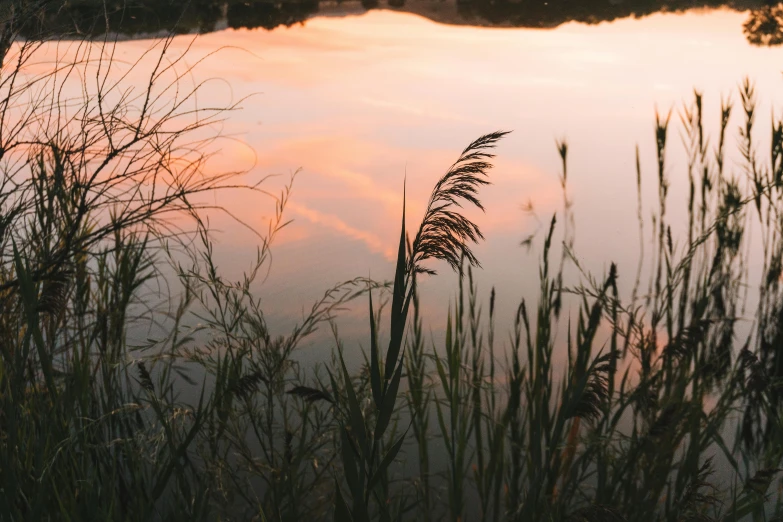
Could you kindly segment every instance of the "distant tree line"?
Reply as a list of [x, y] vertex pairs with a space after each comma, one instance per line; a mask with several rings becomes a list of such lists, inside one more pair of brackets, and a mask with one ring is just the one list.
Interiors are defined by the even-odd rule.
[[[319, 0], [258, 0], [254, 1], [226, 0], [65, 0], [0, 0], [0, 23], [15, 9], [35, 10], [37, 23], [29, 25], [29, 35], [40, 34], [42, 29], [51, 34], [79, 36], [102, 34], [108, 31], [128, 35], [152, 34], [162, 31], [172, 31], [184, 33], [206, 33], [223, 27], [272, 29], [302, 23], [319, 12]], [[783, 43], [783, 3], [766, 0], [531, 0], [455, 0], [460, 19], [439, 19], [437, 12], [418, 12], [428, 0], [420, 0], [406, 7], [406, 0], [360, 0], [360, 5], [365, 9], [383, 8], [417, 12], [442, 23], [473, 24], [521, 27], [552, 28], [571, 21], [592, 24], [623, 18], [644, 16], [660, 12], [680, 12], [700, 8], [725, 8], [751, 12], [743, 28], [749, 42], [755, 45], [778, 45]], [[444, 0], [430, 0], [437, 4]]]

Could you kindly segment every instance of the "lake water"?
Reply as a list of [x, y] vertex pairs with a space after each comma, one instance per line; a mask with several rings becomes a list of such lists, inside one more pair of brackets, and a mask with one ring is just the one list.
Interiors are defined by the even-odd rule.
[[[216, 170], [248, 169], [247, 181], [277, 173], [265, 186], [274, 193], [298, 170], [286, 216], [294, 221], [276, 239], [272, 271], [257, 291], [265, 298], [267, 318], [274, 328], [286, 329], [328, 286], [358, 276], [391, 279], [406, 182], [408, 229], [413, 233], [434, 183], [472, 139], [497, 129], [514, 131], [499, 144], [490, 186], [480, 193], [487, 213], [472, 213], [487, 238], [475, 251], [484, 268], [477, 276], [483, 295], [496, 286], [502, 338], [521, 297], [536, 295], [538, 250], [520, 247], [523, 238], [545, 224], [563, 205], [556, 140], [567, 139], [569, 147], [568, 193], [575, 213], [575, 247], [586, 268], [601, 276], [613, 261], [619, 263], [621, 290], [630, 291], [639, 257], [634, 147], [640, 145], [647, 238], [657, 195], [653, 125], [655, 111], [673, 111], [667, 167], [672, 186], [668, 213], [675, 224], [686, 216], [687, 174], [677, 113], [696, 89], [704, 93], [707, 128], [716, 129], [721, 98], [733, 97], [736, 111], [730, 127], [729, 149], [733, 157], [740, 119], [737, 87], [746, 75], [755, 82], [759, 95], [758, 124], [762, 155], [770, 116], [783, 110], [783, 48], [752, 46], [742, 29], [750, 13], [723, 9], [654, 14], [593, 24], [566, 22], [549, 29], [487, 27], [487, 20], [456, 18], [457, 4], [441, 2], [436, 10], [420, 8], [422, 14], [384, 9], [365, 11], [357, 4], [323, 4], [318, 14], [299, 23], [275, 29], [230, 29], [230, 20], [218, 21], [212, 33], [175, 37], [170, 54], [187, 53], [188, 64], [204, 58], [192, 75], [192, 82], [206, 80], [200, 103], [220, 104], [243, 99], [240, 110], [227, 115], [222, 131], [233, 139], [224, 142], [209, 167]], [[237, 277], [251, 262], [259, 239], [227, 216], [215, 212], [210, 221], [217, 230], [217, 259], [230, 276]], [[446, 305], [456, 292], [456, 278], [444, 264], [434, 266], [441, 274], [421, 281], [423, 313], [436, 338], [445, 323]], [[274, 209], [271, 201], [255, 194], [214, 195], [213, 202], [230, 209], [234, 216], [263, 232]], [[366, 342], [365, 303], [346, 313], [340, 330], [347, 343]], [[116, 56], [131, 62], [151, 45], [149, 38], [120, 41]], [[329, 351], [317, 337], [311, 344], [309, 358], [324, 359]], [[522, 210], [531, 203], [536, 215]], [[727, 169], [741, 173], [730, 160]]]
[[[203, 2], [213, 15], [187, 27], [205, 34], [175, 36], [166, 54], [170, 59], [186, 55], [178, 65], [184, 87], [204, 82], [198, 98], [199, 107], [224, 106], [238, 101], [240, 109], [226, 113], [221, 125], [208, 127], [205, 136], [218, 131], [228, 138], [214, 143], [205, 175], [237, 170], [248, 184], [265, 178], [262, 188], [278, 195], [294, 172], [298, 172], [285, 216], [292, 221], [275, 240], [270, 273], [254, 286], [273, 334], [284, 333], [333, 284], [364, 275], [386, 281], [392, 277], [405, 191], [408, 231], [414, 234], [434, 184], [471, 140], [494, 130], [514, 131], [499, 143], [490, 185], [480, 193], [487, 212], [469, 212], [487, 237], [474, 251], [484, 267], [476, 275], [485, 304], [491, 288], [497, 288], [497, 344], [503, 343], [521, 298], [536, 299], [541, 242], [552, 214], [562, 215], [561, 166], [555, 143], [567, 139], [569, 155], [567, 198], [572, 202], [574, 247], [583, 267], [600, 278], [614, 261], [618, 264], [622, 296], [629, 297], [640, 258], [646, 271], [651, 269], [650, 228], [658, 197], [654, 128], [655, 114], [673, 111], [666, 167], [671, 184], [667, 215], [680, 248], [687, 217], [688, 176], [679, 113], [697, 91], [703, 92], [707, 131], [717, 131], [722, 100], [732, 99], [736, 111], [729, 127], [727, 172], [743, 178], [736, 145], [742, 121], [738, 87], [745, 77], [754, 81], [759, 98], [757, 117], [759, 155], [765, 159], [771, 118], [783, 114], [783, 48], [754, 45], [761, 37], [744, 29], [764, 9], [749, 1], [755, 12], [708, 8], [675, 13], [633, 10], [643, 2], [564, 2], [558, 10], [546, 11], [547, 2], [531, 2], [531, 13], [512, 3], [431, 2], [426, 0], [391, 9], [365, 9], [357, 2], [281, 4]], [[259, 241], [275, 211], [274, 200], [249, 190], [214, 193], [202, 201], [225, 210], [208, 212], [219, 267], [229, 279], [237, 279], [252, 263]], [[426, 332], [439, 344], [458, 279], [444, 263], [430, 264], [440, 275], [419, 281]], [[362, 362], [357, 347], [368, 344], [367, 307], [364, 299], [342, 313], [338, 322], [352, 371]], [[116, 78], [161, 40], [139, 35], [118, 41], [114, 54]], [[68, 58], [83, 49], [78, 42], [64, 40], [48, 43], [31, 71], [48, 72], [55, 57]], [[309, 363], [330, 359], [333, 344], [325, 327], [303, 345], [298, 357]], [[640, 252], [637, 216], [636, 146], [641, 162], [645, 252]], [[251, 21], [263, 8], [276, 10], [269, 23]], [[143, 87], [148, 76], [140, 73], [126, 80]], [[579, 283], [577, 271], [569, 266], [567, 284]], [[433, 460], [443, 464], [442, 445], [437, 441]], [[537, 231], [533, 248], [522, 247], [522, 240]], [[154, 64], [155, 52], [141, 60], [141, 70]], [[561, 372], [566, 351], [560, 350], [554, 365]], [[724, 462], [721, 481], [732, 476]], [[79, 96], [80, 81], [68, 95]]]
[[[639, 256], [636, 214], [634, 147], [640, 144], [647, 225], [657, 196], [653, 126], [655, 110], [680, 109], [695, 88], [704, 91], [706, 120], [712, 129], [717, 125], [721, 97], [731, 96], [738, 104], [737, 85], [746, 75], [755, 81], [760, 94], [759, 127], [767, 132], [770, 113], [780, 109], [782, 50], [750, 46], [741, 30], [747, 14], [724, 11], [694, 12], [681, 15], [662, 14], [589, 26], [572, 23], [551, 30], [505, 29], [446, 26], [414, 15], [373, 10], [361, 16], [310, 19], [305, 25], [272, 31], [224, 31], [203, 36], [195, 43], [201, 53], [226, 44], [249, 51], [228, 51], [205, 68], [210, 75], [226, 78], [237, 96], [259, 91], [239, 115], [232, 115], [226, 128], [258, 153], [256, 172], [286, 174], [300, 168], [289, 210], [294, 221], [276, 246], [275, 262], [266, 286], [274, 315], [290, 317], [329, 284], [356, 276], [391, 277], [394, 249], [399, 232], [403, 179], [407, 179], [409, 227], [420, 217], [432, 186], [466, 144], [481, 134], [498, 129], [515, 130], [498, 146], [492, 186], [482, 191], [487, 213], [477, 218], [487, 239], [476, 251], [485, 268], [479, 279], [482, 290], [497, 286], [501, 321], [509, 323], [520, 297], [533, 294], [537, 284], [537, 255], [520, 247], [520, 241], [539, 224], [521, 208], [530, 201], [543, 224], [562, 207], [556, 139], [567, 138], [569, 145], [569, 191], [576, 217], [575, 247], [587, 267], [600, 275], [612, 261], [618, 262], [626, 291], [630, 286]], [[455, 277], [441, 264], [439, 276], [422, 283], [424, 313], [435, 331], [444, 324], [446, 301], [455, 294]], [[672, 125], [668, 167], [672, 185], [670, 209], [673, 223], [685, 216], [687, 178], [678, 125]], [[221, 240], [232, 253], [251, 242], [250, 236], [228, 231]], [[244, 204], [233, 207], [249, 223], [263, 218], [255, 206]], [[737, 116], [730, 127], [732, 146], [741, 120]], [[361, 322], [354, 334], [361, 336], [367, 327]]]

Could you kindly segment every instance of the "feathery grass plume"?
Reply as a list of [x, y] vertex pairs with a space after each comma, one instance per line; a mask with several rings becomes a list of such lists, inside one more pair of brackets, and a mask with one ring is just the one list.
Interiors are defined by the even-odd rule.
[[334, 405], [335, 402], [331, 395], [327, 392], [323, 390], [299, 385], [301, 386], [296, 386], [286, 392], [287, 394], [297, 396], [310, 403], [321, 400]]
[[753, 186], [753, 194], [757, 210], [760, 216], [762, 211], [761, 202], [764, 192], [764, 181], [757, 162], [755, 145], [753, 141], [753, 128], [755, 120], [757, 101], [754, 84], [747, 76], [743, 81], [739, 89], [742, 106], [745, 116], [745, 122], [744, 126], [740, 128], [740, 151], [743, 158], [745, 160], [743, 164], [746, 174], [752, 182]]
[[154, 392], [154, 387], [152, 379], [150, 374], [146, 367], [144, 361], [139, 361], [138, 364], [139, 381], [142, 387], [146, 390], [150, 392]]
[[[589, 421], [594, 422], [599, 418], [609, 397], [609, 380], [610, 376], [619, 356], [618, 351], [611, 351], [597, 357], [590, 363], [589, 359], [592, 346], [608, 296], [608, 291], [616, 286], [617, 270], [616, 265], [612, 263], [609, 273], [596, 300], [590, 307], [585, 300], [579, 319], [577, 333], [577, 353], [569, 365], [572, 381], [569, 391], [573, 389], [576, 393], [573, 409], [567, 413], [565, 418], [584, 417]], [[569, 360], [571, 355], [569, 349]]]
[[[375, 504], [383, 520], [392, 516], [392, 501], [389, 487], [388, 468], [395, 459], [405, 440], [405, 434], [394, 442], [385, 440], [386, 431], [392, 423], [404, 362], [403, 341], [410, 302], [415, 294], [417, 273], [435, 274], [434, 270], [425, 268], [421, 263], [428, 259], [445, 260], [455, 271], [459, 271], [464, 259], [472, 266], [479, 265], [469, 245], [483, 238], [478, 226], [453, 208], [469, 203], [483, 210], [477, 194], [478, 187], [490, 183], [485, 178], [491, 165], [487, 160], [494, 156], [488, 152], [507, 132], [496, 132], [481, 137], [470, 144], [434, 187], [424, 216], [414, 240], [408, 249], [406, 238], [405, 201], [403, 197], [403, 212], [390, 311], [390, 337], [385, 359], [381, 362], [376, 331], [376, 322], [371, 293], [369, 301], [371, 349], [369, 378], [374, 406], [374, 426], [369, 426], [357, 399], [357, 394], [340, 351], [340, 369], [345, 387], [349, 415], [340, 421], [341, 453], [351, 496], [350, 508], [338, 498], [334, 505], [335, 513], [345, 507], [355, 520], [365, 522]], [[332, 382], [335, 389], [337, 380], [332, 375]]]
[[708, 457], [700, 467], [695, 475], [684, 490], [682, 495], [677, 502], [677, 510], [685, 516], [689, 516], [688, 520], [698, 519], [699, 513], [709, 506], [717, 506], [721, 504], [721, 501], [717, 495], [719, 489], [707, 480], [714, 472], [713, 457]]
[[709, 326], [716, 321], [708, 319], [702, 319], [689, 326], [684, 327], [678, 331], [674, 338], [669, 341], [664, 348], [662, 354], [663, 357], [673, 357], [679, 360], [685, 360], [693, 356], [700, 343], [704, 342]]
[[588, 372], [587, 381], [582, 392], [573, 408], [569, 413], [566, 418], [581, 417], [586, 419], [591, 422], [596, 422], [602, 414], [606, 403], [609, 397], [609, 375], [613, 366], [613, 362], [616, 358], [616, 354], [610, 352], [596, 358]]
[[408, 272], [435, 274], [434, 270], [426, 268], [421, 264], [426, 260], [432, 258], [447, 261], [454, 271], [459, 271], [460, 261], [463, 255], [471, 266], [481, 266], [470, 248], [470, 243], [475, 243], [484, 238], [479, 227], [453, 208], [462, 206], [466, 202], [485, 210], [476, 193], [479, 187], [490, 183], [486, 178], [487, 172], [493, 165], [487, 161], [495, 156], [487, 150], [494, 148], [499, 140], [510, 131], [496, 131], [479, 138], [466, 147], [458, 159], [434, 187], [422, 222], [413, 242], [411, 256], [409, 260]]
[[666, 406], [650, 427], [648, 431], [648, 436], [654, 439], [661, 439], [666, 435], [670, 435], [676, 431], [684, 416], [685, 405], [681, 403], [674, 403]]
[[235, 395], [248, 400], [258, 389], [259, 384], [269, 382], [269, 380], [266, 376], [264, 371], [260, 370], [256, 370], [240, 378], [229, 387], [229, 391]]
[[48, 277], [44, 279], [39, 300], [39, 311], [57, 316], [67, 304], [67, 294], [69, 290], [70, 280], [72, 273], [70, 270], [61, 269], [53, 273]]
[[740, 370], [743, 372], [748, 372], [744, 382], [745, 386], [748, 390], [759, 392], [765, 389], [769, 383], [769, 379], [764, 365], [755, 354], [750, 351], [747, 347], [743, 347], [738, 356], [740, 363]]
[[617, 510], [607, 506], [597, 505], [592, 505], [578, 510], [565, 517], [564, 522], [627, 522], [627, 519]]
[[745, 484], [745, 490], [752, 491], [761, 496], [764, 496], [774, 476], [783, 470], [779, 468], [764, 468], [759, 470], [750, 478], [749, 478]]

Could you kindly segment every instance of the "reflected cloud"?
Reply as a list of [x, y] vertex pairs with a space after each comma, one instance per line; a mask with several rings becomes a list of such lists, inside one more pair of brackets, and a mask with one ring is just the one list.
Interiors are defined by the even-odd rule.
[[[283, 247], [274, 267], [285, 275], [280, 285], [297, 306], [324, 288], [318, 285], [392, 266], [406, 179], [407, 219], [411, 234], [424, 211], [432, 186], [470, 141], [496, 129], [516, 131], [501, 142], [490, 178], [493, 184], [480, 192], [488, 212], [471, 214], [487, 237], [482, 254], [491, 284], [507, 284], [522, 269], [536, 271], [536, 259], [521, 262], [520, 241], [536, 224], [520, 207], [531, 200], [544, 227], [563, 204], [557, 177], [561, 167], [554, 143], [566, 131], [569, 138], [569, 193], [577, 219], [576, 241], [590, 269], [591, 259], [617, 261], [622, 268], [637, 266], [637, 238], [634, 146], [641, 145], [644, 193], [655, 194], [652, 120], [656, 102], [663, 111], [691, 97], [694, 86], [705, 92], [705, 114], [717, 113], [720, 96], [730, 92], [744, 75], [752, 76], [765, 96], [757, 113], [782, 106], [777, 65], [783, 60], [782, 49], [759, 49], [748, 44], [739, 29], [749, 14], [725, 11], [678, 16], [660, 15], [593, 26], [566, 24], [553, 31], [506, 30], [438, 25], [415, 15], [377, 10], [355, 18], [317, 18], [300, 27], [270, 32], [244, 29], [175, 38], [171, 53], [183, 52], [193, 42], [191, 63], [223, 46], [234, 46], [207, 59], [194, 73], [193, 83], [209, 78], [220, 80], [207, 85], [200, 101], [213, 103], [261, 92], [242, 103], [242, 110], [228, 114], [222, 131], [237, 141], [222, 142], [222, 149], [208, 164], [214, 173], [252, 168], [246, 180], [256, 180], [270, 174], [283, 174], [263, 187], [275, 193], [291, 173], [301, 167], [287, 212], [296, 221], [278, 237]], [[262, 233], [275, 209], [272, 201], [260, 195], [238, 191], [216, 194], [213, 200]], [[244, 248], [254, 248], [257, 238], [216, 213], [213, 224], [225, 232], [219, 238], [232, 259]], [[687, 190], [678, 176], [688, 161], [675, 144], [667, 157], [672, 173], [672, 219]], [[148, 47], [149, 42], [121, 42], [117, 53], [130, 62]], [[433, 299], [441, 301], [451, 290], [445, 282]], [[306, 272], [308, 283], [302, 284], [298, 272]], [[754, 32], [769, 31], [765, 21]], [[645, 217], [651, 207], [645, 198]]]
[[[334, 196], [356, 200], [381, 202], [385, 208], [399, 210], [402, 206], [402, 195], [399, 185], [393, 188], [384, 185], [383, 180], [389, 181], [388, 169], [384, 169], [384, 164], [389, 164], [379, 159], [394, 157], [395, 151], [391, 148], [385, 148], [377, 143], [364, 141], [353, 136], [341, 136], [315, 136], [308, 138], [282, 140], [266, 148], [259, 160], [258, 168], [262, 170], [274, 169], [284, 165], [299, 165], [303, 170], [296, 188], [297, 194], [322, 199]], [[403, 174], [398, 171], [396, 178], [401, 182]], [[386, 170], [386, 176], [382, 174], [381, 170]]]
[[363, 97], [359, 101], [364, 104], [388, 110], [399, 113], [412, 115], [423, 118], [445, 120], [443, 121], [469, 122], [470, 120], [463, 117], [456, 113], [451, 113], [405, 104], [387, 100], [377, 99], [367, 97]]
[[394, 261], [395, 257], [395, 253], [393, 248], [388, 248], [387, 244], [374, 234], [351, 226], [347, 224], [339, 218], [333, 215], [329, 215], [306, 207], [297, 203], [289, 202], [287, 208], [296, 214], [305, 218], [312, 223], [316, 224], [323, 225], [347, 237], [360, 241], [366, 245], [371, 252], [383, 254], [389, 261]]

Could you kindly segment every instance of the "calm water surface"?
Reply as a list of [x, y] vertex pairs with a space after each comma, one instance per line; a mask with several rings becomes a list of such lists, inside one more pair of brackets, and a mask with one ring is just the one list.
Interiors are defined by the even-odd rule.
[[[202, 104], [247, 98], [226, 120], [222, 131], [231, 136], [211, 165], [216, 169], [250, 169], [247, 180], [277, 173], [265, 186], [274, 193], [299, 169], [286, 215], [293, 221], [277, 239], [271, 273], [259, 288], [271, 324], [283, 330], [331, 284], [358, 276], [391, 279], [403, 201], [403, 184], [406, 179], [409, 232], [414, 232], [433, 184], [472, 139], [498, 129], [515, 131], [498, 146], [492, 183], [482, 194], [487, 214], [474, 214], [487, 239], [476, 251], [484, 267], [477, 278], [484, 295], [497, 286], [500, 328], [507, 329], [520, 298], [535, 296], [538, 251], [522, 249], [519, 242], [563, 207], [556, 139], [569, 140], [568, 191], [576, 218], [575, 246], [586, 267], [601, 276], [612, 260], [619, 263], [622, 288], [629, 292], [639, 258], [634, 149], [640, 146], [647, 227], [657, 196], [653, 126], [655, 110], [678, 112], [696, 89], [704, 92], [708, 128], [717, 126], [721, 97], [736, 100], [729, 149], [736, 141], [740, 119], [737, 86], [746, 75], [755, 81], [760, 98], [758, 128], [768, 134], [770, 116], [783, 110], [783, 49], [750, 46], [741, 29], [748, 13], [721, 10], [657, 15], [589, 26], [573, 23], [546, 30], [442, 25], [410, 13], [375, 10], [356, 16], [315, 18], [289, 28], [223, 30], [196, 37], [176, 37], [175, 54], [192, 44], [187, 61], [206, 57], [196, 70], [194, 81], [210, 79], [200, 97]], [[216, 249], [221, 267], [235, 276], [250, 264], [259, 239], [224, 215], [214, 214], [211, 224], [221, 230]], [[424, 313], [435, 337], [444, 326], [447, 301], [454, 297], [456, 277], [438, 264], [439, 276], [422, 281]], [[672, 185], [669, 212], [674, 223], [685, 215], [687, 176], [678, 125], [672, 125], [667, 166]], [[264, 231], [275, 206], [258, 195], [220, 194], [213, 201], [228, 208], [241, 220]], [[364, 302], [340, 324], [347, 343], [365, 342]], [[128, 61], [150, 46], [148, 39], [120, 42], [119, 55]], [[307, 355], [317, 360], [328, 357], [328, 346], [315, 338]], [[527, 202], [533, 205], [535, 216], [522, 211]], [[742, 173], [731, 160], [728, 169]]]

